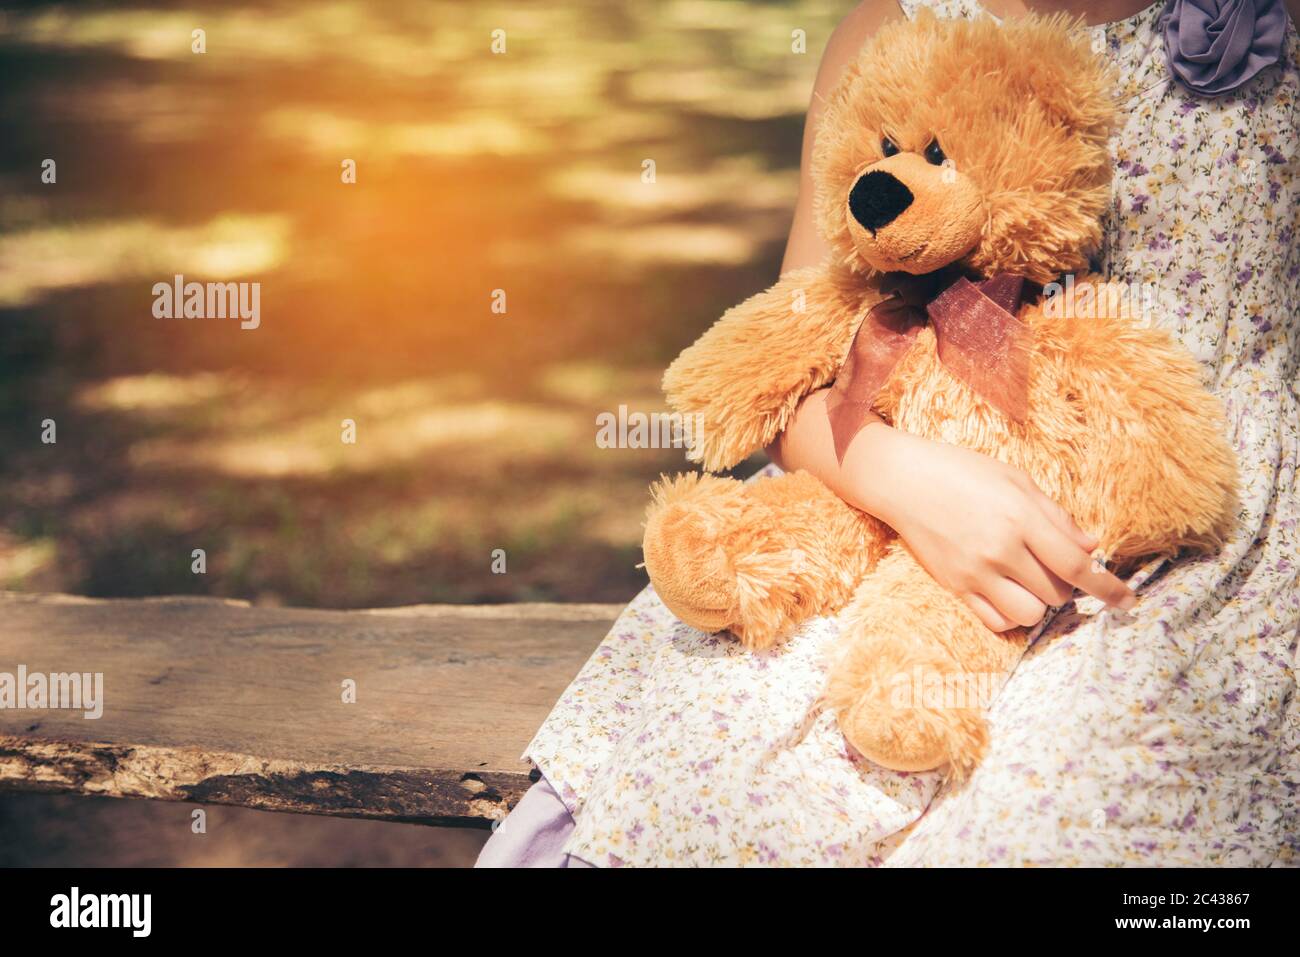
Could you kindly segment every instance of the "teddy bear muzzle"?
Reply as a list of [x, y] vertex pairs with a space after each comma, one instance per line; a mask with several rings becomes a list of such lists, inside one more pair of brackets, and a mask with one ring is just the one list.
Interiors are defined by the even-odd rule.
[[912, 192], [895, 176], [885, 170], [869, 170], [856, 181], [849, 195], [849, 209], [855, 220], [873, 234], [897, 218], [915, 200]]
[[846, 206], [849, 232], [863, 259], [875, 269], [922, 274], [934, 271], [961, 259], [978, 244], [986, 217], [980, 192], [971, 179], [951, 165], [934, 165], [917, 153], [905, 152], [888, 157], [863, 170], [849, 189]]

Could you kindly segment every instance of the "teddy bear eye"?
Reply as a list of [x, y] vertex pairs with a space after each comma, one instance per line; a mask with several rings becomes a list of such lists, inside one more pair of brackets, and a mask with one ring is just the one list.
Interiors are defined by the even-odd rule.
[[890, 157], [900, 152], [899, 148], [889, 137], [883, 137], [881, 143], [881, 149], [884, 157]]
[[932, 140], [926, 148], [924, 152], [924, 156], [928, 163], [935, 165], [941, 165], [945, 162], [946, 156], [936, 140]]

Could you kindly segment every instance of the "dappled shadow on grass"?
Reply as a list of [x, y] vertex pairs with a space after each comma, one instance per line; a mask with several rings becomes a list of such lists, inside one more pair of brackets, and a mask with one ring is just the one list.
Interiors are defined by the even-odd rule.
[[[519, 383], [533, 398], [504, 400], [492, 384], [470, 376], [435, 377], [354, 388], [215, 373], [125, 376], [79, 387], [47, 401], [58, 427], [56, 444], [30, 446], [8, 463], [14, 479], [0, 486], [0, 514], [6, 530], [0, 579], [6, 586], [66, 590], [98, 595], [205, 593], [275, 602], [341, 607], [426, 601], [617, 600], [633, 592], [644, 579], [636, 566], [646, 483], [657, 474], [684, 466], [681, 450], [598, 448], [596, 415], [621, 403], [645, 412], [657, 408], [653, 369], [639, 374], [588, 365], [543, 369], [532, 383]], [[206, 573], [192, 572], [194, 549], [204, 550]], [[29, 406], [19, 418], [37, 428], [40, 415]], [[344, 441], [347, 423], [355, 423], [355, 442]]]
[[[353, 606], [428, 601], [621, 600], [638, 588], [640, 523], [650, 480], [683, 464], [679, 450], [596, 449], [594, 415], [618, 409], [661, 410], [657, 372], [726, 307], [771, 282], [794, 200], [801, 115], [820, 48], [839, 9], [831, 3], [758, 4], [696, 0], [623, 6], [590, 1], [534, 7], [403, 1], [382, 4], [281, 2], [198, 11], [176, 1], [134, 7], [35, 5], [6, 15], [0, 37], [0, 357], [0, 586], [117, 595], [199, 592], [298, 604]], [[230, 321], [154, 319], [151, 286], [179, 272], [191, 279], [260, 281], [262, 326], [246, 332]], [[807, 30], [809, 55], [791, 53], [791, 29]], [[491, 30], [507, 30], [507, 55], [490, 54]], [[208, 53], [190, 53], [191, 29], [206, 29]], [[58, 160], [57, 184], [39, 182], [43, 159]], [[340, 183], [341, 160], [356, 160], [357, 183]], [[342, 419], [357, 421], [357, 443], [340, 442]], [[206, 550], [207, 574], [190, 572], [194, 548]], [[57, 422], [57, 444], [39, 441], [44, 420]], [[496, 548], [506, 550], [507, 574], [491, 573]], [[506, 294], [505, 314], [491, 311], [496, 289]]]

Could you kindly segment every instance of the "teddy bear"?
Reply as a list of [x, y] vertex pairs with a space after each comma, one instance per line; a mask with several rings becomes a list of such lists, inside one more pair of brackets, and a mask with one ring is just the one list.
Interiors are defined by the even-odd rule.
[[[959, 598], [935, 582], [888, 525], [844, 502], [813, 475], [797, 471], [747, 482], [720, 475], [774, 441], [804, 397], [822, 388], [839, 456], [872, 412], [907, 433], [970, 448], [1019, 468], [1101, 542], [1099, 560], [1125, 575], [1153, 557], [1216, 549], [1229, 534], [1236, 514], [1236, 468], [1220, 404], [1203, 386], [1198, 364], [1153, 318], [1135, 315], [1125, 288], [1086, 273], [1111, 193], [1108, 140], [1115, 113], [1110, 72], [1093, 53], [1083, 25], [1059, 16], [955, 21], [924, 15], [883, 26], [848, 68], [827, 103], [812, 153], [816, 222], [831, 252], [819, 265], [787, 272], [775, 285], [729, 310], [667, 368], [662, 385], [671, 408], [700, 424], [687, 437], [689, 457], [707, 471], [662, 479], [653, 490], [643, 540], [645, 566], [657, 595], [682, 622], [708, 632], [726, 632], [755, 652], [771, 650], [809, 618], [842, 612], [824, 696], [849, 744], [867, 759], [900, 772], [946, 768], [959, 779], [972, 771], [987, 745], [986, 700], [940, 700], [919, 690], [992, 676], [1000, 683], [1020, 659], [1031, 629], [991, 632]], [[1096, 305], [1073, 313], [1053, 294], [1063, 277]]]

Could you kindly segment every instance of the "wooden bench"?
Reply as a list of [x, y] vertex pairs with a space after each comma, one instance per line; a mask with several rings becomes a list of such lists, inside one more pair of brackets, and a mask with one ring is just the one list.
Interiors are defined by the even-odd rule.
[[[237, 805], [264, 809], [446, 825], [486, 825], [505, 816], [531, 782], [520, 754], [552, 705], [610, 627], [619, 606], [536, 604], [488, 606], [424, 606], [349, 612], [253, 607], [241, 602], [202, 598], [96, 600], [67, 596], [0, 593], [0, 673], [103, 673], [103, 716], [93, 720], [74, 710], [0, 708], [0, 790], [63, 792]], [[345, 703], [345, 682], [355, 682], [355, 703]]]

